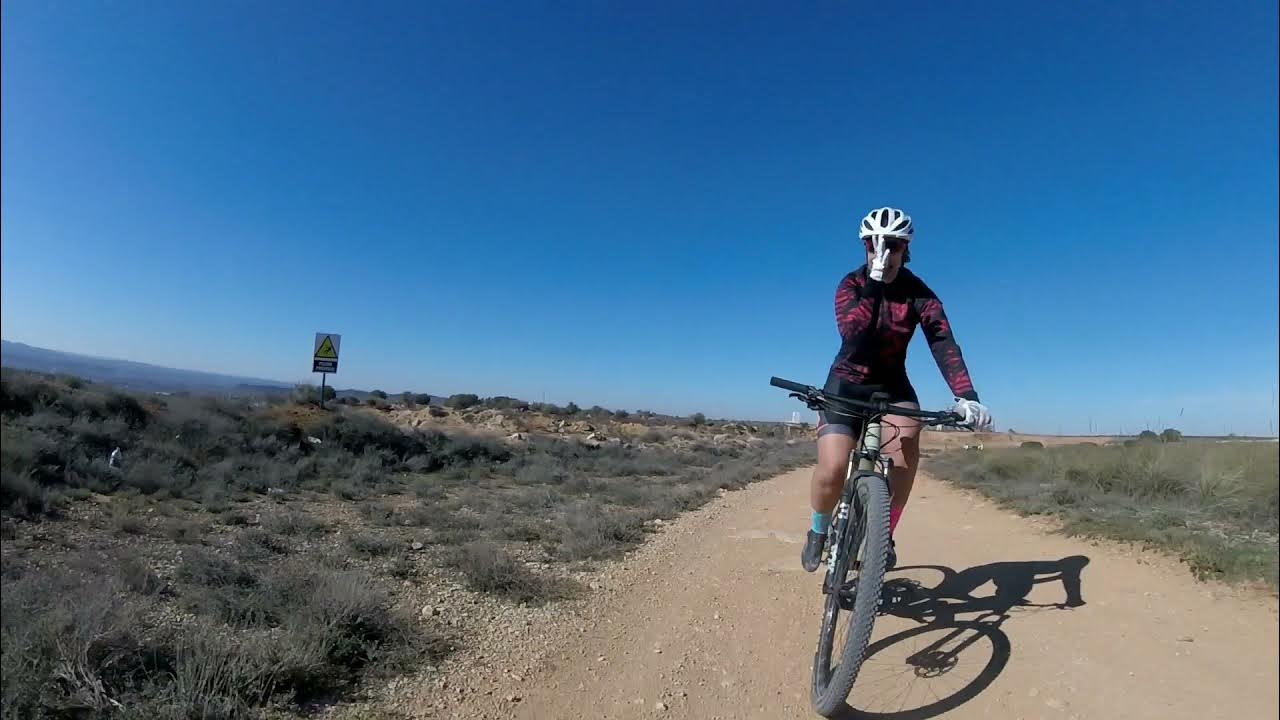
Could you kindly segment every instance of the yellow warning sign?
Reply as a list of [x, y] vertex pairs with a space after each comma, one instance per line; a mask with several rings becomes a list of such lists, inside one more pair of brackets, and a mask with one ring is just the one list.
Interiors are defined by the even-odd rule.
[[320, 359], [326, 359], [335, 360], [339, 358], [331, 337], [326, 335], [321, 342], [319, 346], [315, 351], [314, 357]]
[[313, 372], [329, 374], [337, 373], [339, 355], [341, 347], [341, 335], [336, 333], [316, 333], [313, 349]]

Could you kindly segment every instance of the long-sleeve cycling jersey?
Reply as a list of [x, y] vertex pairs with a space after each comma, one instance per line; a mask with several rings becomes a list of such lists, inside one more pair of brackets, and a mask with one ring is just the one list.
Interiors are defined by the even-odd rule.
[[941, 302], [923, 281], [904, 267], [900, 269], [893, 283], [886, 284], [869, 278], [864, 266], [841, 279], [835, 294], [835, 317], [842, 343], [831, 368], [832, 373], [854, 384], [876, 384], [906, 381], [906, 357], [908, 345], [917, 325], [922, 327], [934, 358], [947, 384], [956, 397], [978, 401], [976, 394], [959, 346], [955, 340]]

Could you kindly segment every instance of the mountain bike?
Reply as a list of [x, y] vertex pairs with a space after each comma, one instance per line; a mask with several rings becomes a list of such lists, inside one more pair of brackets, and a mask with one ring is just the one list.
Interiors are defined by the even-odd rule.
[[[861, 437], [849, 456], [844, 486], [829, 529], [825, 576], [823, 581], [824, 609], [812, 676], [811, 701], [817, 713], [830, 718], [841, 712], [862, 664], [880, 604], [889, 540], [889, 474], [893, 460], [881, 454], [882, 418], [891, 414], [919, 419], [927, 425], [962, 425], [963, 417], [951, 411], [933, 412], [892, 405], [879, 386], [858, 386], [851, 395], [834, 395], [812, 386], [772, 377], [769, 384], [790, 391], [790, 396], [800, 399], [812, 410], [821, 410], [864, 419]], [[842, 613], [847, 614], [843, 644], [836, 641]]]

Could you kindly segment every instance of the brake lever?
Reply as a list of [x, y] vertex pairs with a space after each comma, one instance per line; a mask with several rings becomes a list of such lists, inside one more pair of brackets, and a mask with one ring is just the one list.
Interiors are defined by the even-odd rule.
[[803, 401], [810, 410], [819, 411], [822, 409], [822, 405], [820, 401], [815, 395], [807, 393], [803, 394], [794, 392], [789, 394], [789, 396]]

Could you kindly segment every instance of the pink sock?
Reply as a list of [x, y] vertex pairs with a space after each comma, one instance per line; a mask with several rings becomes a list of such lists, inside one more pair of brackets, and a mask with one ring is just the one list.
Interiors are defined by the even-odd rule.
[[904, 509], [903, 507], [890, 507], [890, 534], [893, 535], [900, 520]]

